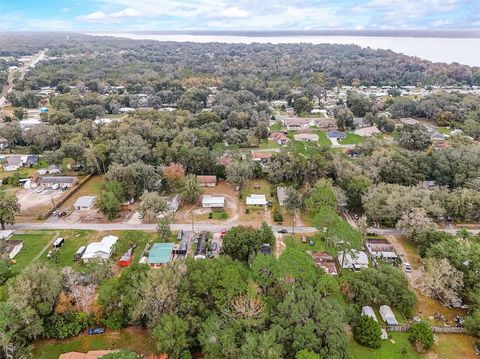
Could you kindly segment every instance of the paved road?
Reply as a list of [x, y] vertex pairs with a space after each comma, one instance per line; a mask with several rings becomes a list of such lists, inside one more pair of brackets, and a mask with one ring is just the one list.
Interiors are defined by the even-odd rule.
[[[41, 229], [64, 230], [77, 229], [102, 231], [121, 230], [131, 230], [156, 231], [156, 224], [140, 224], [118, 223], [79, 223], [73, 224], [56, 222], [58, 223], [19, 223], [10, 228], [12, 228], [19, 230], [36, 230]], [[196, 224], [194, 226], [195, 231], [202, 231], [219, 232], [223, 229], [228, 229], [236, 225], [221, 224], [219, 225], [213, 224]], [[192, 223], [187, 223], [185, 224], [172, 224], [171, 229], [175, 231], [181, 230], [192, 230]], [[315, 227], [295, 227], [295, 233], [313, 233], [317, 231]], [[275, 225], [271, 227], [273, 231], [277, 231], [281, 229], [286, 229], [291, 233], [291, 227]]]

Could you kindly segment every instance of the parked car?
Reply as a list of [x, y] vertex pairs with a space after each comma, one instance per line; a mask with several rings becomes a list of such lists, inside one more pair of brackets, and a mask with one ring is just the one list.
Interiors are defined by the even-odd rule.
[[209, 259], [210, 258], [213, 258], [214, 256], [213, 252], [209, 251], [207, 255]]
[[67, 215], [67, 212], [63, 211], [59, 213], [58, 216], [58, 217], [62, 218], [60, 217], [63, 217]]
[[302, 243], [307, 243], [307, 239], [306, 236], [302, 236]]
[[411, 273], [412, 271], [411, 265], [407, 262], [404, 262], [403, 264], [403, 268], [406, 273]]
[[60, 188], [60, 185], [58, 183], [54, 183], [56, 184], [53, 184], [51, 188], [54, 190], [56, 190]]
[[61, 212], [59, 210], [55, 210], [52, 212], [52, 216], [56, 216]]
[[310, 246], [314, 246], [315, 244], [313, 240], [310, 240], [309, 243]]
[[216, 251], [217, 249], [217, 243], [213, 243], [212, 246], [212, 251]]
[[38, 193], [42, 193], [46, 188], [43, 186], [39, 188], [36, 192]]
[[88, 329], [88, 335], [94, 335], [103, 334], [105, 331], [106, 330], [102, 327], [95, 327], [97, 328], [92, 328]]
[[277, 232], [283, 234], [287, 234], [288, 232], [288, 230], [286, 229], [281, 229]]
[[65, 241], [63, 237], [60, 237], [58, 238], [54, 241], [53, 246], [54, 248], [58, 248], [62, 247]]
[[222, 238], [224, 237], [227, 231], [226, 229], [222, 229], [220, 235]]
[[139, 211], [138, 216], [139, 219], [143, 219], [145, 215], [145, 213], [141, 212], [140, 213]]

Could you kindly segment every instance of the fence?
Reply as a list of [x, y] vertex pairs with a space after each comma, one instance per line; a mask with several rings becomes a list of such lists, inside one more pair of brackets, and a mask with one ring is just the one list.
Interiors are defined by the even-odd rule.
[[[461, 327], [445, 326], [441, 327], [437, 326], [433, 326], [432, 329], [434, 333], [465, 333], [465, 328]], [[389, 331], [396, 332], [407, 332], [409, 331], [411, 326], [409, 325], [398, 325], [396, 326], [391, 326], [387, 327], [388, 332]]]

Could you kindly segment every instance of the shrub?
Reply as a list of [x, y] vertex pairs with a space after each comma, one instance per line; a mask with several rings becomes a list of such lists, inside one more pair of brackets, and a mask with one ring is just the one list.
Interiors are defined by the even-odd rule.
[[416, 323], [411, 326], [408, 339], [416, 349], [416, 350], [420, 352], [427, 351], [431, 348], [434, 343], [433, 330], [427, 322], [423, 321]]
[[372, 318], [368, 316], [362, 315], [356, 321], [355, 325], [353, 329], [353, 333], [356, 341], [360, 344], [367, 347], [372, 348], [380, 348], [380, 341], [381, 329], [379, 323]]

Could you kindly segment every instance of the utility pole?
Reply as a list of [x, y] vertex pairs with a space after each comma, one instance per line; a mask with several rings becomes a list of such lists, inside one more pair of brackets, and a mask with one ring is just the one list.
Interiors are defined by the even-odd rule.
[[192, 233], [193, 233], [195, 232], [194, 227], [194, 214], [192, 209], [191, 213], [192, 221]]
[[292, 230], [292, 234], [295, 234], [295, 224], [296, 216], [295, 218], [296, 212], [294, 212], [293, 215]]

